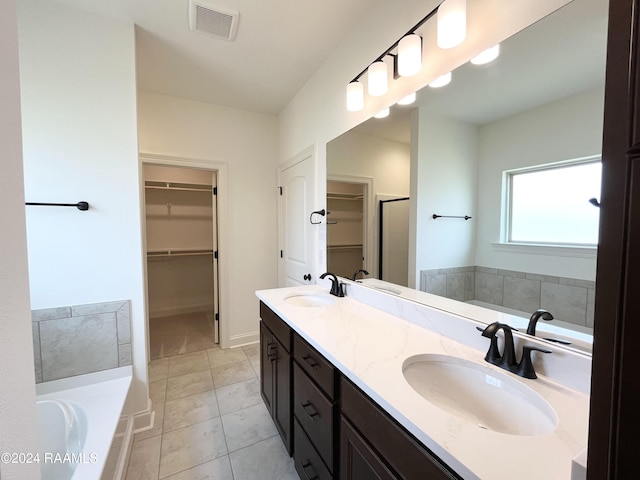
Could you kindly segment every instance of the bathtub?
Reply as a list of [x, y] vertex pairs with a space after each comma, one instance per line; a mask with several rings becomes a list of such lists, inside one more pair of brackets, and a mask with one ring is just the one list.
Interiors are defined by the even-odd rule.
[[[124, 411], [132, 377], [132, 366], [127, 366], [95, 373], [43, 383], [36, 385], [39, 435], [40, 443], [39, 459], [43, 480], [94, 480], [119, 478], [122, 473], [132, 436], [133, 426], [133, 416]], [[117, 429], [119, 438], [114, 443]], [[117, 449], [112, 449], [112, 444], [118, 445]]]

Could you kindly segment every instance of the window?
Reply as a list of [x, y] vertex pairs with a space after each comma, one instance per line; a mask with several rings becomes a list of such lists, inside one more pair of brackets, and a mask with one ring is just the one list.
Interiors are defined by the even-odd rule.
[[593, 198], [600, 199], [601, 171], [600, 157], [592, 158], [587, 161], [582, 160], [526, 169], [513, 170], [505, 172], [506, 190], [507, 194], [505, 239], [507, 243], [546, 244], [580, 246], [597, 246], [598, 238], [599, 209], [588, 201]]

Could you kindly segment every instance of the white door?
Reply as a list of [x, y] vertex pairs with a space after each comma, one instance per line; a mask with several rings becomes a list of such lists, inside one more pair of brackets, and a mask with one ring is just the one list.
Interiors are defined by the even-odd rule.
[[[278, 283], [280, 287], [304, 285], [311, 283], [315, 283], [313, 259], [314, 243], [314, 229], [320, 225], [311, 225], [310, 218], [313, 208], [315, 193], [314, 189], [315, 181], [315, 160], [313, 151], [309, 150], [298, 156], [283, 169], [279, 171], [279, 247], [280, 251]], [[326, 222], [326, 217], [314, 216], [314, 221]]]

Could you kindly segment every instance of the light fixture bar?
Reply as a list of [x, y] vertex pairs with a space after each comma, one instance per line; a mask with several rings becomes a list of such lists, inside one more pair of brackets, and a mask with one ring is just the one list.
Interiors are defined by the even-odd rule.
[[[412, 34], [422, 26], [432, 17], [437, 13], [439, 8], [441, 4], [439, 4], [406, 33], [399, 38], [399, 39], [377, 58], [372, 63], [383, 60], [384, 57], [390, 54], [394, 49], [398, 47], [400, 40], [406, 36]], [[359, 73], [351, 82], [357, 81], [368, 71], [369, 65], [364, 70]]]

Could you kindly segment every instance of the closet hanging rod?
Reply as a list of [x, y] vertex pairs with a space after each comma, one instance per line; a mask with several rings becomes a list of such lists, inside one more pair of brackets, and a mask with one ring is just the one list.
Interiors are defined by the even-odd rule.
[[147, 251], [147, 257], [160, 257], [183, 256], [211, 255], [215, 254], [213, 250], [189, 250], [185, 249], [183, 250], [178, 249], [174, 250], [165, 250]]
[[184, 191], [212, 192], [213, 185], [205, 184], [176, 183], [169, 182], [147, 181], [145, 183], [145, 189], [171, 190]]
[[89, 210], [89, 203], [85, 201], [81, 201], [76, 203], [52, 203], [30, 202], [25, 202], [25, 206], [55, 206], [72, 207], [76, 207], [78, 210], [85, 211]]
[[442, 218], [458, 218], [466, 220], [465, 221], [470, 219], [473, 217], [469, 216], [465, 215], [466, 216], [453, 216], [441, 215], [433, 214], [432, 217], [433, 219]]

